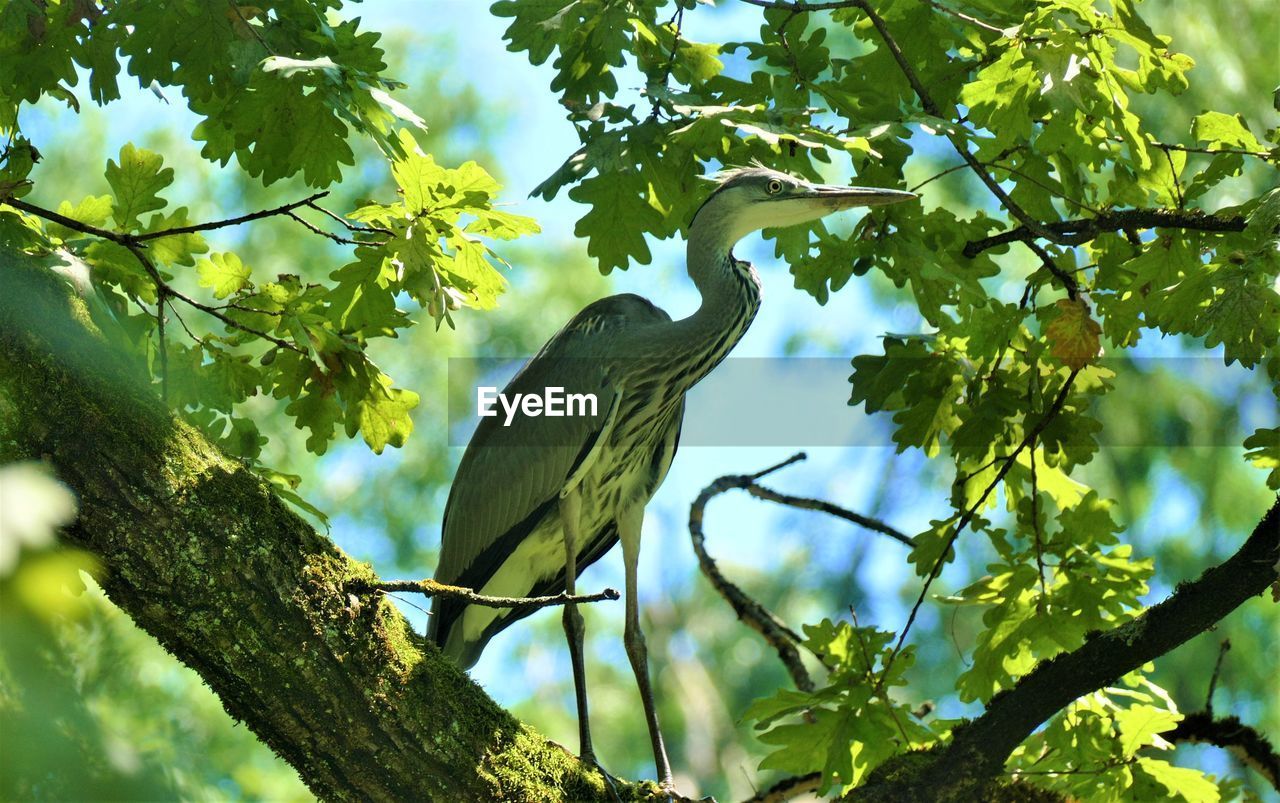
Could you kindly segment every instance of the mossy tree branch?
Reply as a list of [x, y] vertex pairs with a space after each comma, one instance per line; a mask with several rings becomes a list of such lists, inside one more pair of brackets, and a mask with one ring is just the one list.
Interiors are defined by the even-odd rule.
[[910, 756], [911, 770], [895, 774], [892, 760], [847, 798], [852, 801], [892, 801], [924, 798], [942, 801], [976, 799], [974, 794], [1000, 776], [1011, 752], [1041, 724], [1082, 695], [1114, 684], [1120, 677], [1172, 650], [1198, 634], [1206, 631], [1249, 599], [1280, 583], [1280, 499], [1263, 517], [1237, 552], [1224, 562], [1205, 571], [1198, 579], [1180, 584], [1169, 597], [1127, 623], [1106, 632], [1095, 634], [1077, 649], [1041, 662], [1009, 689], [993, 697], [982, 715], [953, 731], [953, 738], [944, 748]]
[[[285, 506], [262, 480], [163, 408], [139, 368], [108, 343], [84, 303], [55, 275], [28, 257], [0, 250], [0, 461], [44, 458], [79, 497], [80, 516], [67, 535], [74, 545], [98, 555], [106, 571], [99, 581], [112, 600], [212, 687], [227, 709], [297, 770], [305, 783], [322, 799], [359, 801], [609, 799], [602, 777], [510, 716], [410, 628], [397, 610], [379, 595], [360, 596], [347, 590], [353, 583], [377, 581], [370, 567], [353, 561]], [[625, 787], [624, 796], [641, 797], [644, 787]]]

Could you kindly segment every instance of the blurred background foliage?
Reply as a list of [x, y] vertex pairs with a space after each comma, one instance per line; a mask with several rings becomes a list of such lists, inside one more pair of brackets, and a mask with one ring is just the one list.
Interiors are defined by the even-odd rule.
[[[0, 744], [0, 799], [18, 799], [19, 780], [40, 799], [302, 800], [310, 797], [293, 771], [227, 715], [214, 695], [107, 601], [89, 578], [95, 569], [88, 556], [65, 552], [38, 534], [17, 543], [7, 519], [0, 550], [14, 550], [15, 561], [0, 563]], [[386, 371], [423, 396], [410, 446], [373, 458], [362, 443], [337, 443], [323, 458], [309, 454], [277, 401], [257, 397], [246, 409], [270, 440], [262, 462], [302, 477], [302, 496], [329, 515], [334, 540], [387, 577], [422, 577], [432, 573], [445, 494], [461, 449], [449, 449], [444, 400], [451, 380], [446, 355], [528, 356], [581, 305], [616, 289], [638, 289], [662, 305], [666, 293], [688, 298], [688, 284], [671, 269], [679, 250], [655, 248], [656, 264], [604, 279], [570, 232], [577, 211], [558, 204], [520, 203], [549, 233], [505, 246], [512, 286], [496, 313], [466, 312], [457, 331], [421, 325], [372, 347], [372, 356]], [[1138, 554], [1156, 556], [1151, 602], [1231, 553], [1271, 500], [1261, 474], [1241, 461], [1240, 420], [1274, 413], [1264, 380], [1245, 371], [1201, 370], [1203, 348], [1171, 340], [1151, 344], [1145, 382], [1119, 383], [1099, 413], [1113, 441], [1078, 477], [1114, 499]], [[753, 471], [773, 462], [773, 452], [701, 448], [696, 470], [673, 473], [648, 518], [645, 621], [665, 728], [682, 792], [734, 800], [771, 781], [755, 771], [764, 750], [740, 718], [749, 702], [789, 682], [779, 663], [698, 575], [683, 527], [690, 500], [716, 474]], [[864, 621], [897, 628], [919, 587], [900, 546], [807, 513], [770, 508], [755, 500], [727, 496], [712, 503], [706, 524], [711, 551], [728, 575], [791, 623], [857, 610]], [[200, 221], [224, 217], [230, 209], [260, 209], [307, 195], [299, 181], [269, 186], [203, 161], [189, 138], [190, 117], [143, 94], [145, 120], [84, 102], [79, 115], [45, 100], [24, 124], [44, 156], [32, 200], [48, 205], [104, 190], [99, 166], [127, 140], [163, 153], [178, 177], [168, 195]], [[384, 33], [390, 71], [410, 84], [399, 98], [428, 119], [423, 148], [448, 164], [474, 158], [500, 178], [513, 162], [545, 175], [568, 153], [531, 153], [520, 133], [530, 106], [478, 82], [479, 59], [457, 20], [448, 34], [426, 35], [420, 16], [389, 2], [351, 8]], [[1274, 124], [1276, 15], [1267, 0], [1208, 5], [1178, 0], [1142, 6], [1149, 24], [1198, 61], [1191, 87], [1173, 109], [1154, 97], [1139, 112], [1162, 139], [1176, 140], [1189, 116], [1207, 108], [1238, 110], [1257, 131]], [[1280, 734], [1278, 606], [1256, 598], [1222, 623], [1160, 661], [1152, 677], [1187, 711], [1201, 710], [1221, 643], [1230, 639], [1213, 704], [1270, 734]], [[919, 453], [866, 447], [826, 450], [769, 482], [783, 490], [826, 498], [909, 530], [944, 508], [949, 484]], [[877, 277], [837, 295], [821, 312], [776, 276], [765, 276], [776, 321], [746, 344], [758, 355], [849, 356], [870, 350], [880, 332], [919, 330], [908, 295]], [[512, 713], [571, 748], [576, 742], [572, 688], [558, 615], [544, 611], [495, 641], [476, 675]], [[609, 770], [629, 778], [651, 773], [644, 725], [620, 640], [620, 611], [598, 606], [586, 611], [596, 748]], [[919, 646], [913, 701], [939, 700], [945, 717], [974, 712], [953, 700], [953, 678], [980, 625], [978, 613], [925, 607], [912, 640]], [[263, 277], [283, 271], [322, 278], [345, 259], [341, 248], [279, 217], [209, 239], [235, 251]], [[342, 209], [392, 188], [367, 142], [353, 138], [357, 166], [347, 169], [331, 205]], [[1244, 779], [1243, 796], [1266, 796], [1265, 785], [1214, 748], [1180, 746], [1180, 762]], [[50, 514], [33, 526], [49, 531], [66, 520], [67, 495], [54, 478], [23, 468]], [[941, 578], [944, 592], [981, 573], [991, 553], [962, 550]], [[949, 165], [942, 152], [923, 150], [909, 167], [917, 181]], [[696, 13], [737, 25], [754, 12], [728, 3]], [[584, 588], [617, 583], [608, 558], [583, 580]], [[485, 14], [479, 3], [438, 3], [465, 21]], [[1261, 193], [1267, 175], [1260, 170], [1238, 188], [1242, 198]], [[740, 251], [761, 265], [773, 259], [757, 238]], [[422, 617], [407, 600], [405, 611], [421, 627]], [[557, 116], [548, 93], [540, 114]]]

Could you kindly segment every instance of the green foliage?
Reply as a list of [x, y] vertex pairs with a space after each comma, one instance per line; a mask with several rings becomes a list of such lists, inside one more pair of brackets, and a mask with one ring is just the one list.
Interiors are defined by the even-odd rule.
[[[1109, 687], [1076, 700], [1021, 746], [1011, 760], [1011, 771], [1016, 777], [1022, 771], [1033, 773], [1038, 782], [1073, 798], [1111, 802], [1173, 799], [1196, 803], [1217, 803], [1221, 798], [1219, 785], [1199, 771], [1173, 765], [1153, 751], [1170, 751], [1173, 746], [1160, 735], [1174, 727], [1182, 717], [1172, 699], [1139, 671], [1122, 678], [1121, 685]], [[1087, 773], [1073, 772], [1079, 765], [1096, 768]]]
[[761, 741], [776, 748], [762, 762], [760, 767], [802, 775], [818, 767], [824, 776], [820, 794], [839, 786], [844, 792], [853, 789], [875, 767], [899, 751], [930, 744], [937, 735], [917, 721], [908, 706], [893, 702], [889, 693], [893, 687], [906, 685], [905, 673], [914, 661], [910, 647], [888, 665], [893, 633], [824, 619], [819, 625], [806, 626], [803, 647], [820, 659], [828, 674], [825, 685], [812, 692], [782, 690], [751, 705], [743, 715], [762, 731]]
[[[484, 238], [509, 239], [538, 231], [531, 219], [493, 208], [499, 185], [475, 161], [447, 169], [423, 152], [402, 121], [420, 128], [422, 120], [386, 93], [401, 84], [384, 77], [377, 34], [358, 32], [356, 21], [330, 25], [321, 18], [324, 4], [303, 2], [264, 9], [187, 0], [167, 7], [130, 2], [99, 8], [92, 4], [10, 5], [0, 17], [0, 62], [17, 63], [16, 51], [37, 44], [52, 50], [55, 35], [64, 60], [14, 78], [0, 99], [0, 127], [16, 134], [19, 104], [76, 84], [72, 61], [88, 66], [95, 101], [115, 99], [116, 54], [143, 83], [180, 88], [202, 121], [195, 130], [205, 157], [225, 163], [234, 154], [244, 171], [268, 184], [301, 171], [307, 184], [324, 187], [340, 178], [339, 165], [353, 163], [346, 139], [352, 129], [370, 137], [384, 155], [401, 195], [387, 204], [369, 200], [340, 220], [355, 258], [329, 275], [330, 283], [312, 283], [291, 272], [266, 280], [234, 251], [195, 258], [210, 249], [184, 207], [172, 208], [164, 196], [176, 179], [162, 156], [127, 143], [104, 169], [110, 195], [60, 202], [56, 213], [75, 222], [41, 222], [41, 217], [4, 206], [0, 213], [8, 238], [30, 253], [60, 254], [85, 265], [105, 305], [104, 329], [146, 360], [169, 402], [234, 455], [256, 462], [266, 440], [239, 407], [256, 395], [285, 400], [285, 413], [309, 433], [307, 449], [322, 454], [341, 428], [349, 438], [359, 433], [374, 452], [405, 443], [419, 394], [396, 386], [366, 352], [371, 338], [394, 338], [414, 320], [396, 305], [407, 298], [441, 324], [462, 306], [492, 309], [506, 283]], [[14, 198], [27, 190], [26, 175], [37, 156], [25, 139], [17, 135], [4, 153], [4, 186]], [[222, 329], [202, 336], [189, 328], [186, 318], [210, 314]], [[178, 289], [193, 277], [219, 304], [195, 299]]]

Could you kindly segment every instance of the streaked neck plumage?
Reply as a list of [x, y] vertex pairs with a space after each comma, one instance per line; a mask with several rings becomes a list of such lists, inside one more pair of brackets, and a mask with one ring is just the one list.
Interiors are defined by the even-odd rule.
[[760, 304], [761, 288], [758, 276], [748, 263], [736, 261], [732, 255], [732, 247], [746, 232], [736, 231], [732, 221], [716, 205], [708, 204], [696, 216], [690, 227], [687, 246], [687, 267], [689, 275], [701, 295], [701, 304], [693, 314], [670, 325], [670, 338], [680, 353], [688, 354], [692, 363], [692, 383], [699, 380], [716, 365], [741, 338], [753, 320]]

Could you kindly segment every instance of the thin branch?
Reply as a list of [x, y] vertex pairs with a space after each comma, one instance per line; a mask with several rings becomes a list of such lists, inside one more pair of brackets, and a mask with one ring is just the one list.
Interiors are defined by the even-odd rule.
[[124, 241], [123, 245], [132, 253], [159, 288], [166, 294], [215, 317], [230, 327], [259, 337], [279, 347], [307, 356], [307, 352], [295, 344], [239, 322], [224, 313], [217, 308], [198, 301], [174, 289], [164, 282], [158, 270], [139, 244]]
[[363, 233], [379, 233], [394, 237], [397, 234], [392, 230], [381, 227], [354, 224], [343, 217], [326, 208], [312, 202], [306, 204], [308, 208], [318, 211], [334, 220], [344, 227], [349, 231]]
[[833, 10], [857, 7], [857, 3], [853, 0], [835, 0], [828, 2], [807, 2], [803, 0], [797, 0], [791, 3], [784, 0], [741, 0], [745, 3], [767, 9], [777, 9], [797, 13], [814, 11]]
[[1243, 763], [1262, 775], [1273, 788], [1280, 792], [1280, 757], [1266, 736], [1253, 727], [1245, 725], [1235, 716], [1215, 719], [1209, 711], [1185, 715], [1175, 728], [1159, 735], [1170, 742], [1208, 743], [1227, 750]]
[[[791, 11], [793, 14], [814, 11], [835, 10], [862, 7], [856, 0], [836, 0], [829, 2], [806, 2], [806, 0], [795, 0], [791, 2], [784, 0], [743, 0], [743, 2], [763, 8]], [[924, 0], [925, 3], [939, 12], [991, 32], [1004, 35], [1003, 29], [944, 5], [936, 0]]]
[[741, 487], [754, 497], [800, 509], [822, 512], [845, 520], [867, 529], [887, 536], [909, 547], [914, 546], [914, 538], [879, 520], [842, 508], [827, 501], [784, 494], [753, 483]]
[[[861, 633], [861, 628], [854, 606], [850, 604], [849, 609], [853, 626], [853, 631], [861, 651], [866, 669], [865, 675], [867, 680], [874, 682], [875, 678], [872, 659]], [[873, 684], [879, 691], [878, 697], [885, 705], [900, 733], [903, 747], [910, 747], [911, 741], [898, 716], [896, 708], [890, 699], [888, 689], [881, 684]]]
[[307, 206], [313, 202], [328, 195], [328, 191], [321, 191], [301, 200], [282, 205], [271, 209], [262, 210], [236, 217], [222, 220], [167, 229], [135, 235], [123, 235], [129, 240], [136, 243], [172, 236], [214, 230], [237, 225], [268, 217], [287, 214], [297, 208]]
[[746, 800], [742, 803], [783, 803], [803, 794], [815, 792], [822, 786], [822, 775], [819, 771], [801, 776], [786, 778]]
[[193, 332], [182, 317], [178, 309], [170, 304], [170, 309], [187, 335], [196, 343], [203, 347], [208, 347], [207, 342]]
[[331, 240], [339, 244], [378, 246], [386, 245], [388, 241], [383, 240], [377, 241], [366, 241], [347, 238], [324, 230], [301, 217], [292, 211], [286, 211], [283, 214], [299, 223], [312, 232]]
[[169, 397], [168, 362], [165, 320], [165, 307], [167, 302], [168, 292], [167, 286], [160, 282], [156, 286], [157, 296], [156, 315], [158, 352], [160, 367], [161, 391], [161, 399], [167, 406]]
[[910, 192], [916, 193], [920, 189], [930, 183], [951, 174], [965, 169], [970, 166], [964, 162], [952, 166], [927, 178], [909, 189]]
[[994, 25], [946, 6], [935, 0], [924, 0], [927, 4], [936, 10], [942, 13], [953, 17], [985, 30], [1004, 36], [1005, 34], [1004, 30]]
[[1225, 217], [1197, 211], [1176, 211], [1161, 209], [1130, 209], [1102, 213], [1094, 217], [1047, 223], [1048, 236], [1037, 234], [1025, 226], [968, 243], [963, 252], [966, 257], [972, 258], [987, 250], [1017, 241], [1030, 241], [1038, 238], [1064, 245], [1077, 245], [1092, 240], [1101, 234], [1114, 231], [1156, 228], [1174, 228], [1215, 232], [1237, 232], [1245, 230], [1246, 222], [1242, 216]]
[[61, 225], [67, 228], [124, 245], [132, 240], [130, 236], [84, 223], [75, 219], [16, 198], [6, 197], [0, 199], [0, 204], [15, 208], [44, 219]]
[[934, 562], [894, 646], [885, 664], [880, 683], [886, 679], [927, 596], [930, 588], [941, 572], [947, 556], [961, 533], [970, 522], [987, 499], [1011, 469], [1018, 455], [1034, 441], [1060, 412], [1079, 370], [1072, 370], [1050, 407], [1012, 452], [1004, 459], [1004, 463], [976, 501], [960, 516]]
[[703, 489], [691, 506], [688, 525], [694, 549], [701, 569], [721, 596], [726, 599], [740, 619], [757, 632], [775, 649], [797, 687], [804, 691], [813, 691], [814, 685], [800, 659], [796, 646], [802, 638], [774, 614], [727, 579], [706, 551], [703, 524], [706, 504], [716, 496], [732, 489], [744, 490], [758, 498], [802, 509], [819, 511], [844, 519], [909, 545], [914, 543], [911, 537], [880, 521], [845, 509], [825, 501], [782, 494], [759, 485], [756, 481], [774, 472], [806, 459], [805, 453], [800, 452], [773, 466], [749, 475], [728, 475], [721, 477]]
[[1043, 556], [1042, 533], [1039, 518], [1039, 491], [1037, 471], [1036, 439], [1032, 438], [1029, 448], [1030, 452], [1031, 510], [1033, 529], [1034, 547], [1040, 590], [1040, 596], [1037, 602], [1037, 609], [1039, 613], [1044, 613], [1045, 600], [1048, 596], [1045, 575], [1045, 567]]
[[269, 45], [256, 29], [242, 13], [239, 3], [234, 0], [227, 0], [227, 3], [243, 25], [267, 52], [274, 56], [279, 54]]
[[703, 489], [691, 506], [688, 527], [700, 568], [718, 592], [732, 607], [740, 620], [756, 631], [774, 648], [798, 689], [811, 693], [816, 687], [802, 662], [797, 646], [802, 639], [774, 614], [725, 578], [705, 548], [705, 537], [702, 526], [706, 504], [711, 498], [737, 486], [733, 480], [746, 480], [746, 477], [722, 477]]
[[1067, 292], [1068, 297], [1072, 300], [1076, 299], [1078, 292], [1078, 284], [1074, 276], [1060, 269], [1051, 255], [1037, 242], [1033, 240], [1023, 241], [1027, 248], [1033, 252], [1040, 260], [1044, 268], [1052, 275], [1057, 278]]
[[1176, 197], [1177, 207], [1181, 211], [1185, 206], [1185, 201], [1177, 169], [1173, 161], [1170, 148], [1160, 148], [1165, 156], [1173, 182]]
[[1212, 699], [1214, 694], [1226, 653], [1231, 649], [1230, 639], [1225, 639], [1221, 642], [1219, 651], [1210, 680], [1206, 696], [1205, 707], [1205, 712], [1212, 717], [1213, 711]]
[[[669, 83], [676, 59], [681, 38], [683, 19], [685, 8], [677, 2], [677, 8], [668, 24], [673, 29], [673, 38], [670, 52], [663, 69], [661, 79], [658, 83], [665, 89], [669, 87]], [[651, 98], [651, 106], [650, 119], [656, 119], [661, 112], [661, 99], [654, 94]]]
[[598, 593], [578, 595], [560, 594], [538, 597], [501, 597], [481, 595], [469, 588], [447, 585], [428, 579], [414, 581], [408, 580], [375, 581], [353, 580], [349, 585], [356, 591], [408, 592], [417, 593], [430, 597], [442, 597], [462, 600], [471, 605], [493, 608], [528, 607], [536, 608], [574, 603], [589, 603], [608, 600], [616, 600], [620, 598], [619, 592], [611, 588], [607, 588]]

